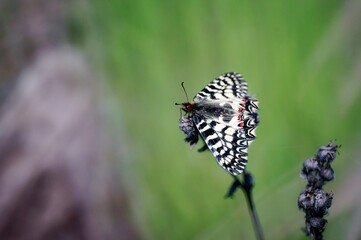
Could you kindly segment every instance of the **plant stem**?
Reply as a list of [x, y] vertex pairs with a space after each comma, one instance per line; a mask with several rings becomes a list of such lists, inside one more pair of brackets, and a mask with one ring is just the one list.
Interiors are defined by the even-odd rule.
[[253, 221], [253, 224], [256, 236], [257, 236], [257, 239], [262, 240], [264, 240], [264, 237], [263, 232], [261, 228], [260, 222], [257, 214], [253, 200], [251, 193], [252, 192], [245, 192], [246, 198], [248, 203], [249, 209], [250, 214]]
[[237, 176], [233, 176], [234, 180], [233, 186], [237, 186], [241, 188], [245, 194], [249, 210], [253, 224], [254, 229], [256, 236], [257, 240], [264, 240], [264, 237], [260, 222], [258, 217], [253, 199], [252, 194], [252, 190], [254, 186], [253, 179], [251, 174], [247, 172], [244, 172], [244, 181], [243, 183], [239, 180]]

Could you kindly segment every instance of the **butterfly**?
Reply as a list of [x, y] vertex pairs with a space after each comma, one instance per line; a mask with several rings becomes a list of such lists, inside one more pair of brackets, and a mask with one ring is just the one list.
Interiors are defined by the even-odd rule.
[[211, 152], [220, 166], [229, 173], [233, 175], [239, 175], [245, 168], [248, 157], [248, 147], [255, 138], [255, 130], [259, 122], [257, 110], [259, 109], [257, 99], [248, 94], [248, 89], [247, 84], [244, 79], [239, 73], [231, 72], [219, 76], [202, 89], [194, 98], [191, 102], [187, 102], [175, 105], [182, 105], [181, 109], [186, 113], [180, 118], [179, 128], [187, 135], [185, 139], [193, 148], [199, 140], [198, 136], [201, 136], [205, 144], [199, 151], [204, 151], [208, 148]]

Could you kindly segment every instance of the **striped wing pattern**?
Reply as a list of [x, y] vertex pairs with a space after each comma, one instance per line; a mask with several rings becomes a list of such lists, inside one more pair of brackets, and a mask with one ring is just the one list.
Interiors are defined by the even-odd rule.
[[214, 119], [206, 119], [196, 114], [193, 118], [197, 128], [208, 147], [214, 156], [221, 167], [230, 173], [236, 175], [240, 174], [244, 169], [247, 162], [247, 149], [248, 145], [246, 137], [243, 129], [239, 128], [234, 128], [231, 126], [218, 122]]
[[247, 150], [250, 143], [255, 139], [255, 135], [254, 131], [259, 121], [256, 111], [258, 108], [257, 99], [247, 95], [247, 84], [239, 73], [227, 73], [218, 77], [209, 84], [195, 96], [194, 101], [197, 105], [198, 110], [193, 115], [193, 120], [200, 134], [217, 161], [223, 169], [234, 175], [240, 174], [244, 169], [247, 162], [248, 155]]
[[247, 84], [241, 75], [238, 73], [230, 72], [232, 73], [227, 73], [220, 76], [215, 79], [210, 83], [195, 96], [194, 102], [200, 102], [205, 99], [208, 100], [219, 100], [240, 98], [244, 97], [247, 93], [247, 88], [248, 90]]

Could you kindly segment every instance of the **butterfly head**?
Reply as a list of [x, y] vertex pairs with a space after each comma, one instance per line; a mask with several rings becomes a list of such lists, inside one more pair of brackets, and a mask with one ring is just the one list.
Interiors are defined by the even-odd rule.
[[189, 112], [193, 112], [195, 109], [195, 103], [193, 102], [185, 102], [187, 103], [182, 103], [182, 110], [188, 113]]
[[177, 103], [174, 105], [182, 105], [181, 109], [185, 112], [188, 113], [194, 112], [196, 110], [195, 107], [195, 103], [193, 102], [187, 102], [183, 103]]
[[174, 105], [182, 105], [182, 108], [181, 109], [187, 113], [191, 113], [195, 111], [196, 110], [195, 106], [197, 105], [193, 102], [189, 102], [189, 99], [186, 91], [184, 86], [184, 82], [182, 82], [181, 85], [183, 89], [187, 99], [187, 102], [183, 103], [177, 103]]

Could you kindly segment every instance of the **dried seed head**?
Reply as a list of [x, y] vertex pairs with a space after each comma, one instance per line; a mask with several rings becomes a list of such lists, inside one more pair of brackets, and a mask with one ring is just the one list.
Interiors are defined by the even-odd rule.
[[331, 206], [333, 197], [331, 195], [320, 189], [316, 191], [314, 197], [315, 201], [314, 202], [314, 212], [319, 215], [325, 215], [328, 211], [328, 210]]
[[327, 146], [324, 146], [320, 148], [316, 155], [317, 159], [321, 161], [322, 162], [326, 162], [330, 163], [331, 162], [335, 159], [337, 151], [340, 146], [336, 145], [335, 146], [332, 140]]
[[334, 171], [331, 166], [331, 162], [335, 159], [337, 151], [340, 146], [336, 145], [331, 141], [327, 145], [320, 148], [317, 153], [315, 158], [309, 158], [304, 161], [301, 171], [300, 176], [307, 180], [306, 189], [298, 196], [298, 207], [304, 211], [306, 215], [306, 219], [304, 231], [313, 239], [320, 240], [318, 239], [323, 239], [322, 233], [324, 230], [327, 222], [324, 218], [332, 204], [333, 196], [322, 189], [325, 183], [334, 179]]
[[298, 206], [299, 208], [304, 210], [305, 211], [310, 209], [313, 208], [314, 204], [314, 195], [312, 191], [306, 189], [299, 195], [298, 202]]
[[308, 180], [308, 185], [313, 185], [318, 187], [322, 187], [323, 183], [323, 180], [318, 173], [312, 173], [314, 174], [309, 174], [306, 176], [307, 182]]
[[188, 135], [188, 134], [193, 132], [196, 131], [191, 117], [187, 116], [183, 116], [180, 120], [179, 126], [180, 130], [181, 130]]
[[307, 172], [319, 170], [318, 163], [315, 158], [309, 158], [307, 159], [303, 162], [303, 167]]
[[308, 175], [315, 175], [319, 169], [318, 163], [316, 159], [312, 158], [308, 158], [303, 162], [303, 166], [301, 170], [300, 177], [306, 179], [307, 179]]
[[326, 167], [322, 169], [321, 168], [320, 175], [325, 181], [329, 181], [333, 180], [335, 176], [334, 175], [334, 170], [330, 167], [332, 166], [328, 166]]
[[327, 220], [322, 218], [314, 217], [312, 217], [308, 219], [308, 224], [309, 222], [310, 226], [322, 232], [324, 229], [327, 222]]

